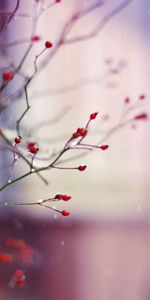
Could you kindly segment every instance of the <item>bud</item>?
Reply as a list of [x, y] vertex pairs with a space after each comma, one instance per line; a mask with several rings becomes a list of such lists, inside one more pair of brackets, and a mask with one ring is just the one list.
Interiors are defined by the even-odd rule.
[[147, 120], [148, 118], [148, 114], [146, 113], [142, 113], [140, 114], [135, 116], [134, 119], [135, 120]]
[[70, 215], [70, 213], [68, 211], [64, 210], [62, 211], [61, 212], [62, 216], [64, 216], [65, 217]]
[[96, 118], [98, 113], [99, 112], [94, 112], [96, 113], [92, 113], [90, 116], [90, 120], [92, 120]]
[[2, 76], [3, 76], [3, 80], [6, 82], [7, 82], [13, 79], [13, 73], [10, 71], [5, 71]]
[[79, 171], [83, 171], [88, 167], [85, 165], [80, 165], [78, 168]]
[[108, 149], [109, 146], [104, 144], [105, 145], [101, 145], [100, 148], [101, 150], [105, 150]]
[[19, 144], [22, 140], [22, 137], [21, 136], [17, 136], [16, 138], [15, 136], [15, 144]]
[[45, 42], [45, 47], [48, 48], [52, 48], [53, 46], [52, 42], [48, 41]]

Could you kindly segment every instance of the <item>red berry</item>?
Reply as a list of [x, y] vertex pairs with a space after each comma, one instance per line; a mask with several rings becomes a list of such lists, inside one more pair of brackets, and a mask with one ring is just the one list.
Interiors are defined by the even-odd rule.
[[4, 253], [0, 253], [0, 263], [11, 263], [12, 261], [12, 256], [9, 254]]
[[22, 137], [21, 136], [17, 136], [15, 139], [15, 144], [19, 144], [22, 140]]
[[94, 112], [96, 113], [92, 113], [90, 116], [90, 120], [91, 120], [95, 119], [98, 113], [99, 112]]
[[12, 277], [10, 281], [10, 286], [15, 287], [17, 285], [21, 287], [24, 286], [25, 282], [25, 278], [26, 280], [25, 276], [24, 271], [20, 270], [22, 269], [17, 269]]
[[148, 114], [146, 113], [142, 113], [140, 114], [135, 116], [134, 119], [135, 120], [147, 120], [148, 118]]
[[36, 153], [40, 150], [39, 149], [36, 144], [35, 142], [29, 142], [27, 145], [27, 149], [28, 149], [30, 153], [34, 154], [38, 154]]
[[143, 100], [147, 97], [143, 94], [141, 94], [139, 97], [140, 100]]
[[32, 42], [36, 42], [40, 40], [40, 36], [36, 35], [32, 36], [31, 40]]
[[28, 150], [30, 150], [30, 148], [35, 146], [37, 144], [34, 142], [29, 142], [27, 145]]
[[58, 194], [55, 196], [55, 199], [60, 200], [69, 201], [71, 198], [72, 197], [68, 195]]
[[78, 168], [79, 171], [83, 171], [88, 167], [85, 165], [80, 165]]
[[18, 278], [23, 276], [24, 274], [24, 273], [21, 269], [17, 269], [14, 275], [18, 277]]
[[24, 286], [25, 282], [25, 277], [24, 273], [21, 269], [17, 269], [13, 277], [14, 277], [15, 280], [16, 278], [16, 285], [20, 286]]
[[47, 48], [51, 48], [53, 46], [52, 42], [48, 41], [45, 42], [45, 47]]
[[86, 129], [82, 128], [78, 128], [76, 132], [73, 133], [72, 138], [85, 137], [86, 136], [88, 131]]
[[82, 135], [81, 133], [82, 137], [85, 137], [87, 134], [89, 132], [85, 129], [82, 133]]
[[16, 240], [12, 238], [7, 238], [5, 241], [5, 246], [10, 248], [14, 248], [15, 246]]
[[80, 134], [84, 129], [85, 128], [78, 128], [76, 132]]
[[124, 103], [127, 104], [130, 102], [130, 98], [128, 97], [127, 96], [124, 100]]
[[5, 82], [9, 81], [13, 79], [13, 73], [10, 71], [5, 71], [3, 74], [3, 79]]
[[56, 194], [55, 197], [55, 199], [60, 200], [62, 200], [62, 196], [64, 195], [60, 194]]
[[68, 211], [64, 210], [60, 212], [62, 213], [61, 214], [65, 217], [70, 215], [70, 213]]
[[61, 3], [62, 0], [55, 0], [56, 3]]
[[17, 285], [21, 287], [25, 285], [25, 278], [21, 278], [16, 281], [16, 285]]
[[39, 149], [36, 145], [31, 147], [30, 146], [29, 152], [33, 154], [38, 154], [36, 153], [40, 150]]
[[87, 130], [83, 128], [78, 128], [77, 131], [78, 134], [79, 132], [80, 136], [85, 137], [87, 134]]
[[74, 132], [72, 136], [72, 138], [76, 138], [80, 137], [80, 133], [76, 132]]
[[71, 198], [71, 196], [67, 195], [62, 195], [62, 200], [67, 201], [69, 201]]
[[109, 146], [104, 144], [105, 145], [101, 145], [100, 148], [101, 150], [105, 150], [108, 149]]

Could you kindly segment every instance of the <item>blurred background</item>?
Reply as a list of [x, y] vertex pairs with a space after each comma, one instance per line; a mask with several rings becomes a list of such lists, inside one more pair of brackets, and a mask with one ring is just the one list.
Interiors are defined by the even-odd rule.
[[[26, 275], [26, 284], [22, 289], [16, 288], [7, 295], [4, 288], [9, 277], [9, 267], [0, 265], [0, 279], [4, 275], [1, 285], [2, 299], [13, 299], [92, 300], [114, 300], [118, 299], [127, 300], [150, 300], [149, 266], [150, 228], [149, 224], [150, 206], [149, 201], [150, 187], [149, 182], [150, 176], [149, 159], [150, 147], [149, 134], [150, 126], [149, 122], [131, 122], [123, 127], [119, 127], [108, 135], [112, 128], [116, 127], [125, 109], [125, 99], [129, 97], [131, 106], [138, 101], [140, 95], [146, 95], [145, 99], [129, 113], [131, 117], [138, 113], [150, 111], [149, 98], [149, 61], [150, 43], [149, 38], [150, 16], [150, 4], [148, 0], [140, 1], [112, 1], [104, 1], [103, 5], [89, 13], [76, 24], [68, 36], [68, 40], [89, 33], [102, 21], [102, 30], [91, 38], [78, 42], [62, 45], [52, 58], [47, 62], [49, 53], [45, 53], [39, 60], [39, 68], [46, 64], [33, 81], [29, 88], [29, 99], [32, 107], [22, 122], [22, 132], [27, 132], [29, 137], [38, 141], [42, 157], [52, 154], [62, 148], [64, 144], [78, 127], [84, 127], [91, 112], [99, 111], [98, 117], [91, 123], [89, 136], [85, 139], [88, 143], [95, 144], [102, 140], [110, 145], [106, 153], [98, 150], [87, 152], [80, 152], [81, 156], [76, 159], [74, 155], [79, 154], [79, 150], [65, 155], [63, 165], [68, 166], [77, 166], [81, 164], [86, 164], [88, 169], [84, 172], [61, 170], [50, 170], [44, 174], [50, 183], [47, 187], [34, 175], [21, 182], [16, 183], [4, 191], [0, 199], [10, 201], [30, 201], [47, 198], [58, 193], [68, 194], [72, 196], [71, 202], [58, 203], [55, 208], [69, 210], [71, 215], [67, 218], [43, 208], [2, 208], [0, 230], [1, 245], [7, 236], [26, 240], [33, 249], [33, 260], [32, 265], [23, 265]], [[68, 19], [77, 11], [81, 11], [99, 1], [90, 0], [82, 1], [65, 0], [44, 11], [39, 20], [35, 33], [40, 37], [40, 41], [35, 44], [23, 67], [22, 73], [31, 75], [34, 69], [33, 62], [36, 54], [40, 52], [46, 40], [51, 40], [56, 48], [58, 39]], [[15, 40], [29, 39], [31, 32], [31, 26], [33, 7], [33, 1], [21, 0], [18, 12], [29, 15], [29, 17], [15, 17], [14, 21], [10, 23], [4, 40], [10, 43]], [[16, 120], [24, 108], [24, 95], [21, 95], [20, 100], [15, 102], [12, 107], [5, 110], [1, 117], [2, 128], [7, 123], [10, 136], [15, 135], [15, 126]], [[21, 43], [6, 50], [15, 65], [22, 56], [28, 44]], [[14, 92], [22, 83], [22, 78], [19, 74], [9, 91]], [[15, 3], [5, 3], [7, 9], [13, 9]], [[16, 168], [16, 175], [23, 166], [20, 162]], [[122, 4], [126, 4], [116, 14], [116, 8]], [[42, 4], [37, 1], [36, 5], [49, 5], [49, 0]], [[109, 18], [108, 22], [103, 27], [103, 20]], [[0, 175], [5, 178], [5, 172]], [[70, 161], [64, 162], [69, 157]], [[16, 266], [20, 267], [18, 261]]]

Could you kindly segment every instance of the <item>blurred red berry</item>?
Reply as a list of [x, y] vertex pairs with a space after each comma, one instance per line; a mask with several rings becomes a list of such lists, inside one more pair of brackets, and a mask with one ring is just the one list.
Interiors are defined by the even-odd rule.
[[135, 116], [134, 119], [135, 120], [147, 120], [148, 118], [148, 114], [146, 113], [142, 113], [140, 114]]
[[13, 74], [11, 71], [5, 71], [2, 76], [3, 76], [3, 80], [6, 82], [12, 80], [14, 75]]
[[143, 100], [147, 97], [143, 94], [141, 94], [139, 97], [140, 100]]
[[21, 278], [16, 281], [16, 285], [20, 286], [18, 287], [23, 287], [25, 284], [25, 279], [23, 278]]
[[127, 96], [124, 100], [124, 103], [127, 104], [130, 102], [130, 98], [128, 97]]
[[9, 254], [4, 253], [0, 253], [0, 263], [11, 263], [12, 261], [12, 256]]
[[19, 269], [16, 270], [14, 275], [18, 277], [20, 277], [24, 275], [24, 274], [23, 270]]
[[25, 282], [25, 275], [23, 270], [19, 269], [18, 268], [15, 272], [15, 273], [12, 278], [11, 281], [11, 282], [14, 286], [17, 285], [21, 287], [24, 286]]
[[33, 37], [32, 35], [31, 41], [33, 42], [37, 42], [41, 39], [40, 36], [36, 35], [34, 35]]

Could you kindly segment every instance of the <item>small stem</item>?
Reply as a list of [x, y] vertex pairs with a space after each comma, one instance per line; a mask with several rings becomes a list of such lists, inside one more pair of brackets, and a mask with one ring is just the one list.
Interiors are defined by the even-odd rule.
[[18, 9], [20, 4], [20, 0], [17, 0], [16, 5], [14, 9], [11, 14], [10, 14], [8, 18], [6, 18], [6, 19], [2, 25], [1, 29], [0, 30], [0, 36], [3, 32], [4, 34], [5, 29], [10, 22], [12, 20], [16, 13]]
[[40, 205], [44, 207], [54, 211], [60, 213], [60, 210], [57, 209], [50, 206], [46, 205], [42, 203], [37, 203]]
[[40, 205], [47, 202], [58, 201], [57, 199], [53, 198], [49, 198], [47, 199], [43, 199], [42, 201], [42, 199], [35, 202], [24, 202], [20, 203], [14, 202], [1, 202], [0, 200], [0, 206], [30, 206], [37, 205], [41, 204]]
[[77, 170], [79, 168], [77, 167], [64, 167], [52, 166], [52, 168], [63, 170]]
[[34, 65], [34, 71], [31, 77], [29, 77], [26, 83], [24, 88], [25, 96], [26, 104], [26, 108], [18, 120], [17, 119], [16, 126], [17, 134], [20, 135], [20, 124], [22, 120], [27, 113], [30, 108], [28, 95], [28, 91], [27, 90], [30, 83], [34, 77], [38, 70], [37, 67], [37, 61], [40, 56], [45, 52], [46, 48], [44, 48], [39, 54], [35, 56]]
[[1, 191], [10, 185], [18, 181], [23, 179], [28, 176], [35, 173], [47, 170], [51, 168], [52, 166], [53, 168], [53, 166], [64, 153], [67, 150], [63, 149], [53, 162], [47, 166], [36, 169], [32, 169], [32, 172], [31, 170], [28, 172], [20, 176], [15, 179], [14, 179], [10, 182], [8, 182], [1, 187], [0, 190]]
[[33, 163], [34, 159], [36, 155], [37, 154], [34, 154], [31, 159], [30, 171], [32, 172], [33, 168], [34, 170]]
[[25, 110], [17, 121], [16, 124], [17, 134], [20, 135], [21, 135], [20, 132], [20, 123], [23, 118], [26, 114], [30, 108], [29, 103], [27, 89], [28, 83], [27, 83], [24, 89], [25, 93], [26, 106], [27, 106]]

